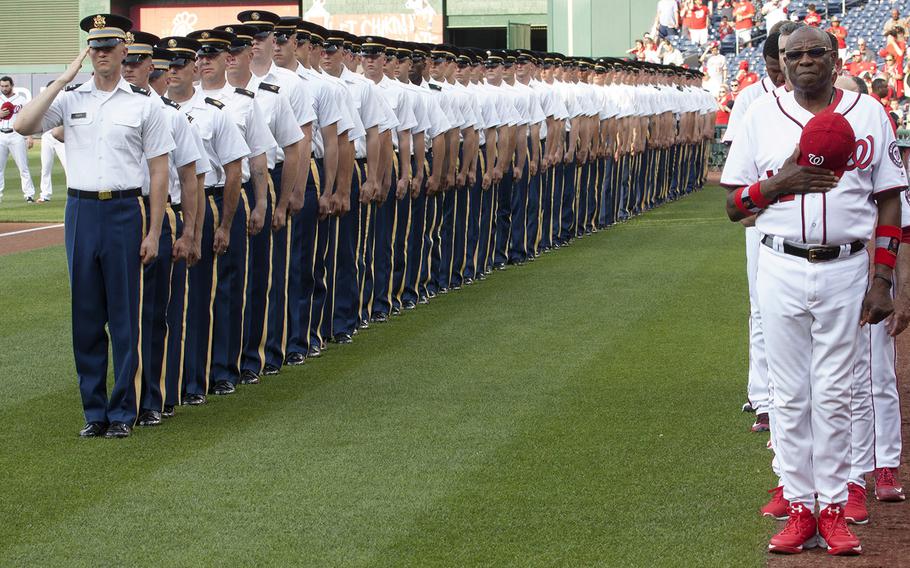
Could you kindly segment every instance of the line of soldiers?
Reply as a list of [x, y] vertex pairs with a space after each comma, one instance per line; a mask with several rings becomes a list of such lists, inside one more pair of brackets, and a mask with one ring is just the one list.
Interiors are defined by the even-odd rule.
[[[140, 341], [140, 376], [117, 371], [115, 397], [98, 401], [98, 386], [81, 371], [75, 310], [74, 342], [82, 389], [87, 421], [82, 436], [126, 437], [135, 423], [152, 426], [173, 415], [176, 405], [204, 405], [207, 395], [230, 395], [238, 387], [320, 356], [330, 342], [349, 344], [358, 331], [490, 275], [493, 270], [534, 260], [538, 255], [697, 189], [704, 180], [716, 105], [697, 71], [608, 58], [592, 59], [529, 51], [484, 50], [358, 36], [265, 11], [240, 12], [237, 23], [165, 39], [131, 29], [128, 19], [104, 14], [83, 19], [90, 46], [114, 28], [129, 48], [121, 72], [137, 97], [157, 99], [175, 143], [169, 152], [168, 205], [164, 210], [156, 260], [146, 264], [140, 285], [140, 336], [130, 335], [122, 341]], [[144, 188], [147, 226], [155, 228], [155, 191], [148, 177]], [[63, 117], [66, 145], [73, 139], [67, 128], [87, 117]]]

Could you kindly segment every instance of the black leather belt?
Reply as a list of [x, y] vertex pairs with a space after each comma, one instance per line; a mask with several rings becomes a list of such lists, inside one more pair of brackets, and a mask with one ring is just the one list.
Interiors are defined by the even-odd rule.
[[176, 213], [182, 212], [181, 211], [181, 204], [174, 204], [170, 203], [169, 205], [172, 210]]
[[[839, 258], [841, 254], [842, 246], [810, 246], [805, 248], [797, 246], [784, 242], [781, 250], [786, 254], [803, 258], [810, 262], [820, 262], [833, 260]], [[857, 240], [849, 244], [850, 256], [864, 249], [866, 245], [861, 241]], [[761, 243], [770, 248], [774, 248], [774, 239], [769, 235], [765, 235], [762, 239]]]
[[137, 188], [133, 189], [119, 190], [86, 191], [68, 188], [67, 192], [68, 196], [83, 199], [99, 200], [104, 201], [114, 199], [141, 197], [141, 189]]
[[209, 186], [204, 189], [206, 196], [217, 196], [219, 197], [223, 195], [224, 187], [222, 186]]
[[9, 128], [0, 128], [0, 133], [7, 134], [13, 133], [14, 131], [13, 129]]

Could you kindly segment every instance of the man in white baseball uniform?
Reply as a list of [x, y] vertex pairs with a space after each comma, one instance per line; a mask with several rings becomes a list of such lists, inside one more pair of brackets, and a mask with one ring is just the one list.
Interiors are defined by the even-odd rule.
[[26, 201], [30, 203], [34, 202], [35, 189], [31, 177], [28, 165], [27, 150], [32, 148], [34, 139], [30, 136], [24, 137], [14, 131], [14, 127], [18, 112], [31, 99], [21, 92], [15, 92], [13, 79], [8, 76], [0, 77], [0, 202], [2, 200], [5, 183], [5, 170], [9, 154], [11, 154], [20, 173], [22, 191]]
[[[770, 540], [769, 551], [794, 554], [817, 544], [827, 545], [829, 554], [860, 554], [860, 542], [848, 529], [844, 513], [850, 465], [851, 392], [860, 325], [879, 323], [893, 311], [890, 291], [900, 229], [900, 192], [907, 188], [907, 180], [887, 115], [873, 99], [832, 87], [837, 56], [826, 33], [805, 27], [789, 36], [784, 61], [794, 91], [754, 104], [744, 120], [742, 133], [734, 140], [721, 181], [728, 188], [727, 211], [734, 222], [757, 213], [756, 227], [763, 235], [758, 264], [757, 286], [767, 350], [772, 399], [771, 429], [776, 430], [775, 451], [782, 457], [781, 472], [785, 497], [790, 503], [787, 526]], [[875, 272], [871, 283], [865, 244], [875, 234]], [[817, 498], [821, 511], [817, 521], [813, 513]]]

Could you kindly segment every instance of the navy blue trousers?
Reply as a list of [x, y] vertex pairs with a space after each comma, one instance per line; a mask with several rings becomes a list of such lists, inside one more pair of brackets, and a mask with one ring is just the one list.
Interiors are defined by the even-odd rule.
[[476, 175], [475, 183], [468, 187], [466, 210], [467, 214], [465, 249], [466, 260], [462, 276], [464, 280], [474, 279], [479, 269], [478, 267], [480, 258], [479, 249], [482, 203], [484, 195], [482, 188], [482, 180], [484, 173], [484, 145], [479, 148], [480, 155], [477, 161], [475, 176]]
[[510, 207], [510, 230], [508, 254], [508, 262], [513, 263], [524, 262], [527, 258], [527, 210], [529, 175], [529, 167], [526, 160], [519, 179], [512, 179], [512, 187]]
[[[419, 299], [421, 282], [420, 277], [424, 264], [424, 256], [423, 252], [426, 229], [426, 201], [425, 188], [421, 187], [417, 197], [411, 200], [410, 209], [411, 222], [407, 242], [407, 249], [408, 261], [406, 269], [404, 288], [401, 301], [405, 303], [411, 302], [416, 303]], [[424, 164], [416, 164], [412, 157], [412, 171], [417, 172], [417, 167], [424, 168]]]
[[393, 237], [395, 229], [397, 205], [395, 195], [395, 186], [397, 182], [398, 174], [397, 164], [393, 164], [390, 187], [386, 188], [386, 199], [382, 204], [377, 206], [375, 212], [373, 262], [373, 296], [371, 308], [371, 317], [380, 314], [389, 314], [391, 310], [392, 278]]
[[[168, 330], [167, 312], [171, 285], [173, 236], [176, 229], [172, 224], [172, 212], [168, 207], [162, 223], [157, 260], [143, 268], [142, 331], [142, 351], [143, 366], [140, 405], [141, 410], [162, 410], [165, 396], [165, 366], [169, 328]], [[150, 213], [146, 204], [146, 227], [150, 220]]]
[[[284, 364], [287, 337], [287, 310], [292, 270], [298, 273], [296, 281], [299, 286], [299, 264], [290, 264], [292, 246], [291, 237], [293, 219], [289, 217], [284, 228], [272, 232], [271, 263], [271, 280], [268, 296], [268, 304], [266, 312], [267, 322], [264, 355], [264, 363], [279, 368]], [[274, 190], [273, 203], [277, 204], [282, 195], [281, 187], [283, 172], [283, 163], [279, 163], [271, 172]]]
[[495, 218], [495, 241], [493, 261], [495, 265], [505, 264], [508, 260], [509, 243], [511, 235], [512, 215], [512, 195], [514, 191], [514, 181], [511, 167], [507, 167], [497, 188]]
[[[65, 241], [72, 299], [72, 333], [74, 357], [86, 422], [120, 422], [132, 425], [138, 414], [141, 358], [142, 268], [139, 252], [145, 229], [144, 205], [140, 197], [101, 201], [71, 197], [66, 201], [65, 220]], [[114, 384], [109, 398], [107, 393], [108, 351], [109, 340], [113, 355]]]
[[[172, 264], [170, 284], [170, 294], [167, 309], [167, 316], [168, 335], [166, 348], [167, 352], [165, 367], [165, 391], [164, 404], [168, 406], [175, 406], [181, 403], [182, 397], [185, 358], [186, 354], [185, 348], [187, 336], [188, 273], [186, 262], [182, 260]], [[174, 210], [174, 239], [179, 239], [183, 233], [182, 213]]]
[[357, 159], [353, 170], [349, 204], [350, 208], [349, 212], [337, 221], [337, 240], [334, 269], [332, 275], [334, 293], [332, 302], [331, 331], [324, 329], [324, 333], [329, 333], [333, 336], [342, 333], [353, 334], [359, 320], [360, 300], [359, 267], [362, 239], [360, 214], [361, 208], [359, 201], [365, 163], [365, 159]]
[[183, 394], [206, 394], [208, 390], [211, 362], [213, 313], [217, 278], [217, 266], [220, 259], [213, 253], [214, 228], [218, 220], [218, 209], [213, 195], [207, 195], [204, 201], [204, 218], [202, 226], [196, 229], [201, 232], [201, 249], [200, 260], [192, 267], [187, 270], [188, 283], [185, 356]]
[[[249, 268], [246, 305], [245, 303], [243, 345], [241, 360], [241, 370], [250, 370], [258, 375], [262, 372], [266, 359], [265, 355], [268, 325], [269, 304], [273, 282], [273, 248], [275, 244], [271, 227], [273, 207], [277, 203], [274, 187], [274, 177], [266, 195], [266, 211], [262, 230], [256, 235], [249, 237]], [[245, 188], [250, 211], [257, 205], [255, 193], [251, 184]]]

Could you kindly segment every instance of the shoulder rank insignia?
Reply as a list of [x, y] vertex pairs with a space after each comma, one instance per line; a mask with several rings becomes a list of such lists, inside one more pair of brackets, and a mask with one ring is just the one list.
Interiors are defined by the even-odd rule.
[[442, 87], [439, 85], [428, 83], [429, 87], [431, 90], [442, 91]]
[[69, 92], [78, 89], [84, 83], [78, 83], [76, 84], [72, 84], [65, 87], [65, 92]]
[[179, 104], [172, 100], [164, 96], [161, 96], [162, 101], [167, 105], [172, 107], [178, 110], [181, 108]]
[[277, 85], [263, 82], [259, 84], [259, 89], [266, 90], [275, 93], [279, 93], [280, 87]]
[[143, 88], [130, 84], [130, 86], [133, 92], [136, 93], [146, 96], [149, 96], [149, 91]]
[[235, 87], [235, 92], [249, 97], [252, 98], [255, 96], [253, 92], [242, 88], [237, 87], [236, 89]]
[[223, 109], [225, 105], [222, 102], [212, 98], [206, 96], [205, 101], [205, 102], [219, 109]]

